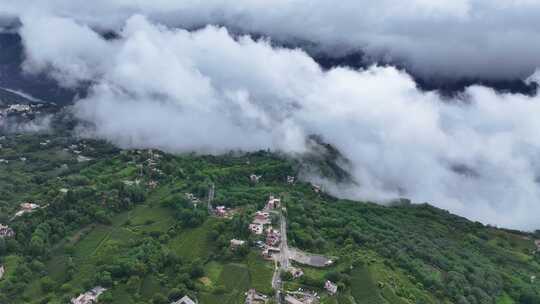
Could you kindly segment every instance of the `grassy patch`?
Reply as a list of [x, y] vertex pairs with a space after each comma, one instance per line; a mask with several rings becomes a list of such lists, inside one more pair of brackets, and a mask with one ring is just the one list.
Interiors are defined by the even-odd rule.
[[183, 231], [177, 236], [171, 240], [170, 245], [171, 249], [184, 259], [188, 260], [193, 260], [197, 258], [206, 259], [210, 252], [211, 248], [211, 244], [208, 238], [208, 234], [211, 228], [211, 219], [201, 226], [193, 229], [187, 229]]
[[249, 270], [251, 285], [251, 287], [263, 293], [268, 294], [272, 292], [271, 282], [273, 274], [273, 264], [263, 259], [258, 254], [254, 252], [250, 252], [247, 258], [247, 262]]
[[244, 292], [248, 290], [250, 286], [249, 273], [247, 267], [242, 264], [238, 264], [232, 263], [224, 266], [223, 270], [218, 281], [219, 285], [223, 286], [228, 290], [233, 291], [235, 290]]
[[368, 267], [364, 267], [360, 266], [355, 268], [352, 273], [351, 284], [351, 292], [357, 303], [374, 304], [384, 304], [384, 301], [380, 294], [379, 289], [372, 276]]

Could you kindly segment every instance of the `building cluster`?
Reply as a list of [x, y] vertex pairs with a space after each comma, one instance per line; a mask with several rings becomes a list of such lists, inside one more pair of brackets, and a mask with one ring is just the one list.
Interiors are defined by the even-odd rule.
[[246, 292], [246, 298], [245, 303], [248, 304], [262, 304], [267, 303], [269, 299], [268, 296], [265, 295], [256, 291], [255, 289], [251, 289]]
[[11, 228], [6, 225], [0, 224], [0, 238], [6, 238], [15, 236], [15, 233], [12, 228]]
[[20, 209], [19, 211], [15, 213], [14, 217], [18, 217], [21, 216], [26, 213], [30, 213], [34, 211], [35, 210], [40, 208], [40, 205], [34, 203], [28, 202], [24, 203], [21, 203], [20, 205]]
[[11, 104], [13, 105], [9, 105], [4, 111], [5, 114], [19, 114], [32, 113], [33, 109], [32, 109], [31, 105], [23, 104]]
[[264, 225], [268, 225], [271, 224], [270, 214], [268, 212], [262, 211], [257, 211], [253, 219], [252, 223], [249, 224], [249, 229], [253, 234], [258, 235], [262, 235], [264, 231]]
[[325, 288], [331, 295], [335, 295], [337, 293], [338, 287], [336, 284], [328, 280], [325, 283]]
[[102, 293], [106, 291], [106, 289], [102, 287], [98, 286], [82, 294], [75, 298], [72, 298], [71, 301], [72, 304], [91, 304], [96, 303], [98, 302], [98, 298]]
[[281, 240], [281, 234], [279, 230], [275, 229], [271, 226], [272, 223], [270, 215], [270, 211], [281, 207], [281, 200], [273, 196], [270, 196], [263, 210], [256, 212], [252, 221], [249, 225], [249, 230], [254, 234], [258, 236], [264, 236], [265, 240], [264, 242], [262, 241], [257, 242], [257, 246], [262, 249], [262, 255], [267, 258], [270, 258], [274, 252], [281, 252], [279, 247]]

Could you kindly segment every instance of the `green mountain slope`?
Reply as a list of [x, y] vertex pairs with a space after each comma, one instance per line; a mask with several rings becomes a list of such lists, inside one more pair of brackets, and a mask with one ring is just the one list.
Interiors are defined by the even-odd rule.
[[[168, 303], [186, 294], [204, 303], [244, 303], [246, 290], [252, 288], [271, 296], [274, 264], [262, 258], [247, 228], [255, 211], [261, 209], [270, 195], [281, 196], [286, 211], [289, 245], [313, 253], [334, 257], [335, 263], [329, 267], [315, 268], [293, 263], [304, 271], [304, 276], [296, 279], [283, 275], [285, 289], [292, 291], [300, 288], [317, 292], [322, 303], [471, 303], [540, 303], [540, 282], [534, 278], [540, 276], [540, 257], [533, 242], [539, 235], [498, 229], [469, 221], [428, 205], [412, 205], [405, 203], [388, 206], [337, 199], [326, 194], [314, 192], [310, 184], [299, 182], [287, 184], [287, 176], [293, 176], [306, 163], [265, 152], [216, 156], [172, 155], [154, 151], [122, 151], [102, 142], [78, 140], [67, 136], [41, 134], [13, 135], [1, 139], [0, 159], [9, 161], [0, 163], [0, 223], [9, 225], [16, 233], [15, 237], [0, 238], [0, 264], [5, 265], [6, 273], [0, 281], [0, 303], [68, 303], [69, 299], [97, 285], [107, 288], [98, 303]], [[212, 183], [215, 187], [214, 206], [223, 205], [235, 211], [230, 219], [209, 216], [206, 204], [208, 191]], [[44, 207], [15, 218], [20, 203], [29, 201]], [[326, 279], [338, 284], [338, 295], [329, 295], [323, 288]], [[249, 245], [236, 250], [230, 248], [229, 241], [234, 238], [246, 240]], [[258, 184], [250, 181], [250, 174], [263, 175]], [[201, 200], [195, 205], [184, 193], [191, 193]]]

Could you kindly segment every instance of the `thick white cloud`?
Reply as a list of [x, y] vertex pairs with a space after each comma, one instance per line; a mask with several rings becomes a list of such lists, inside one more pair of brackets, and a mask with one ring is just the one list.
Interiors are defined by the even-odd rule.
[[330, 1], [326, 0], [237, 0], [233, 1], [217, 0], [155, 0], [151, 1], [115, 0], [49, 0], [45, 1], [25, 0], [3, 0], [0, 4], [0, 12], [8, 13], [12, 16], [50, 14], [70, 17], [92, 26], [103, 28], [120, 28], [128, 17], [137, 13], [170, 26], [190, 27], [204, 25], [209, 23], [226, 25], [243, 31], [267, 34], [280, 39], [298, 39], [314, 42], [331, 53], [342, 52], [349, 49], [362, 50], [375, 59], [403, 63], [416, 74], [425, 76], [468, 77], [480, 77], [490, 79], [524, 78], [531, 74], [535, 67], [540, 66], [540, 26], [540, 2], [535, 0], [412, 0], [408, 1], [394, 0], [363, 1], [353, 0]]
[[[33, 72], [53, 70], [52, 76], [70, 87], [81, 81], [94, 83], [88, 97], [77, 102], [75, 108], [78, 117], [95, 125], [88, 135], [105, 138], [125, 147], [154, 147], [173, 152], [194, 151], [218, 153], [234, 149], [249, 150], [269, 148], [290, 153], [304, 152], [306, 135], [317, 134], [340, 150], [352, 163], [351, 172], [360, 186], [336, 194], [352, 197], [382, 200], [405, 195], [420, 203], [426, 201], [472, 219], [507, 227], [531, 229], [540, 227], [540, 188], [537, 181], [540, 173], [540, 138], [537, 132], [540, 128], [540, 97], [496, 93], [490, 89], [478, 86], [468, 88], [461, 98], [445, 101], [435, 93], [419, 91], [410, 76], [393, 68], [373, 67], [363, 71], [340, 68], [324, 71], [303, 51], [273, 48], [266, 41], [253, 41], [249, 36], [234, 40], [225, 29], [211, 26], [195, 32], [169, 29], [155, 24], [140, 16], [128, 19], [117, 40], [105, 41], [85, 26], [64, 18], [41, 19], [35, 18], [24, 19], [22, 33], [28, 56], [26, 68]], [[447, 2], [457, 16], [467, 16], [470, 9], [452, 2]], [[55, 31], [55, 38], [51, 43], [42, 33]], [[433, 11], [446, 10], [447, 6], [432, 6]]]

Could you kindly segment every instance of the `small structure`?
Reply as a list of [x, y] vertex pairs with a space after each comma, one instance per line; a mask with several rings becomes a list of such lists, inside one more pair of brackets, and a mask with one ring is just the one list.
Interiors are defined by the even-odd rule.
[[312, 188], [314, 192], [319, 193], [320, 193], [322, 189], [320, 185], [318, 185], [312, 184]]
[[250, 181], [253, 183], [258, 183], [260, 178], [263, 176], [259, 175], [251, 174], [250, 177]]
[[257, 235], [262, 235], [263, 231], [263, 226], [262, 224], [252, 223], [249, 226], [249, 230], [253, 233]]
[[2, 265], [0, 265], [0, 280], [2, 279], [5, 273], [5, 267]]
[[274, 247], [268, 246], [265, 245], [263, 248], [262, 252], [261, 252], [263, 257], [268, 259], [272, 258], [272, 254], [275, 253], [280, 253], [281, 251], [282, 250], [278, 247]]
[[277, 198], [273, 197], [275, 196], [270, 196], [268, 201], [266, 205], [266, 209], [271, 210], [278, 208], [281, 206], [281, 200]]
[[21, 210], [15, 213], [14, 217], [17, 217], [22, 215], [26, 213], [30, 213], [36, 209], [40, 208], [40, 205], [29, 202], [25, 203], [22, 203], [20, 204]]
[[11, 228], [6, 225], [0, 224], [0, 238], [4, 238], [11, 237], [15, 236], [15, 232]]
[[287, 176], [287, 183], [290, 184], [294, 184], [295, 180], [295, 177], [293, 176]]
[[258, 211], [257, 211], [255, 215], [255, 218], [258, 219], [264, 220], [269, 218], [270, 214], [268, 212]]
[[328, 280], [325, 283], [325, 288], [331, 295], [335, 295], [337, 292], [338, 286], [332, 282]]
[[176, 301], [171, 303], [172, 304], [197, 304], [197, 301], [192, 300], [191, 298], [186, 295], [180, 299]]
[[267, 302], [268, 300], [268, 296], [265, 295], [256, 291], [255, 289], [251, 289], [246, 292], [246, 298], [245, 303], [248, 304], [262, 304]]
[[535, 240], [535, 244], [538, 252], [540, 252], [540, 240]]
[[198, 203], [200, 202], [199, 198], [198, 198], [192, 193], [187, 193], [187, 192], [184, 194], [186, 198], [187, 199], [194, 203]]
[[228, 214], [227, 209], [225, 206], [217, 206], [214, 211], [215, 215], [219, 217], [224, 217]]
[[60, 191], [58, 192], [65, 194], [67, 194], [69, 190], [66, 188], [62, 188], [58, 190]]
[[91, 160], [93, 160], [89, 157], [87, 157], [82, 155], [78, 155], [77, 158], [77, 162], [87, 162]]
[[150, 189], [154, 189], [157, 188], [158, 184], [158, 182], [153, 180], [152, 180], [147, 183], [149, 184], [147, 184]]
[[302, 270], [302, 269], [294, 267], [290, 267], [289, 266], [288, 271], [293, 277], [295, 279], [302, 277], [304, 274]]
[[279, 231], [272, 228], [273, 227], [268, 227], [266, 230], [266, 243], [268, 246], [272, 246], [274, 247], [278, 246], [281, 240], [281, 235]]
[[140, 184], [140, 180], [138, 179], [133, 180], [135, 181], [129, 180], [125, 180], [123, 181], [124, 185], [129, 186], [139, 185]]
[[100, 286], [98, 286], [80, 295], [76, 298], [72, 298], [71, 301], [72, 304], [91, 304], [96, 303], [98, 302], [98, 298], [102, 293], [106, 291], [106, 289]]
[[233, 239], [231, 240], [230, 241], [230, 245], [232, 249], [234, 249], [244, 245], [245, 243], [245, 241], [243, 240]]

